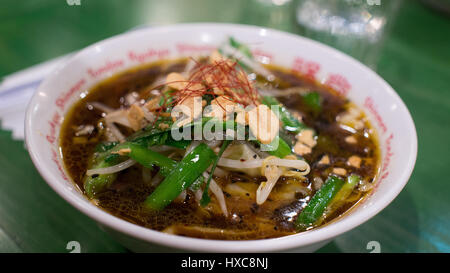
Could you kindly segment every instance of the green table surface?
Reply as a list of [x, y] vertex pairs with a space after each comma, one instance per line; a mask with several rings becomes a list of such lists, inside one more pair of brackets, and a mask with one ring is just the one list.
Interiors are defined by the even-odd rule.
[[[366, 249], [368, 241], [379, 241], [382, 252], [450, 252], [450, 181], [448, 177], [450, 164], [450, 44], [450, 18], [430, 10], [417, 1], [406, 0], [399, 12], [381, 51], [377, 72], [391, 84], [407, 105], [416, 124], [419, 141], [419, 149], [416, 167], [408, 184], [396, 199], [378, 215], [355, 229], [341, 236], [322, 248], [318, 252], [370, 252]], [[159, 25], [183, 22], [228, 22], [261, 25], [301, 34], [302, 30], [295, 24], [293, 13], [293, 2], [281, 8], [264, 4], [264, 0], [235, 0], [219, 1], [207, 0], [153, 1], [81, 0], [81, 6], [70, 6], [63, 0], [20, 1], [14, 0], [1, 0], [0, 8], [0, 77], [24, 68], [79, 49], [99, 40], [118, 34], [140, 25]], [[69, 241], [80, 241], [82, 252], [127, 252], [93, 221], [72, 207], [51, 190], [40, 176], [31, 161], [22, 141], [12, 140], [10, 132], [0, 130], [0, 252], [68, 252], [65, 247]]]

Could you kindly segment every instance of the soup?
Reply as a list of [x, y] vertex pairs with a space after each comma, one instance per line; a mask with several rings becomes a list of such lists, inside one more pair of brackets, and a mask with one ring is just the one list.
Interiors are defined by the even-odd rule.
[[230, 38], [230, 42], [208, 57], [161, 61], [128, 70], [102, 82], [90, 90], [72, 108], [66, 116], [61, 133], [60, 141], [65, 167], [73, 180], [93, 203], [113, 215], [141, 226], [168, 233], [199, 238], [237, 240], [273, 238], [302, 232], [319, 227], [342, 216], [361, 201], [371, 190], [378, 173], [379, 157], [376, 135], [364, 114], [357, 106], [331, 89], [294, 72], [280, 67], [257, 63], [246, 46]]

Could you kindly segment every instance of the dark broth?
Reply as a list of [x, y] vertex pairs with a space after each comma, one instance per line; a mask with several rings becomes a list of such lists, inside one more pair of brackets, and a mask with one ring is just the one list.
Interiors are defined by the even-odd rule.
[[[319, 177], [324, 181], [334, 167], [343, 168], [349, 173], [357, 174], [370, 183], [374, 182], [378, 172], [379, 153], [375, 134], [369, 123], [365, 121], [364, 128], [356, 133], [357, 144], [350, 145], [344, 139], [351, 134], [336, 123], [336, 117], [350, 107], [355, 107], [346, 99], [340, 96], [335, 92], [290, 71], [279, 67], [267, 66], [279, 79], [278, 88], [282, 89], [295, 86], [305, 86], [319, 92], [322, 98], [322, 111], [318, 114], [307, 110], [300, 95], [290, 95], [279, 99], [288, 108], [301, 114], [306, 125], [315, 129], [318, 134], [318, 142], [310, 154], [304, 156], [312, 168], [303, 184], [311, 191], [307, 194], [296, 193], [294, 198], [280, 199], [269, 197], [265, 203], [259, 206], [256, 204], [254, 194], [259, 184], [265, 178], [253, 178], [239, 172], [232, 172], [225, 178], [216, 178], [217, 183], [221, 185], [224, 191], [227, 206], [230, 213], [227, 218], [220, 213], [217, 202], [212, 202], [205, 209], [198, 205], [192, 193], [188, 192], [184, 202], [174, 202], [160, 212], [152, 212], [142, 209], [140, 205], [154, 189], [143, 182], [142, 167], [136, 165], [120, 173], [110, 189], [97, 196], [96, 204], [111, 214], [136, 224], [156, 230], [164, 230], [174, 225], [178, 227], [177, 234], [194, 237], [233, 240], [256, 239], [278, 237], [295, 233], [294, 220], [315, 192], [312, 181], [314, 177]], [[145, 97], [149, 87], [157, 78], [170, 72], [183, 71], [185, 60], [177, 61], [163, 61], [132, 69], [104, 81], [90, 90], [85, 97], [75, 104], [66, 116], [61, 133], [60, 143], [66, 169], [76, 184], [83, 190], [83, 178], [87, 169], [89, 160], [97, 144], [104, 140], [98, 129], [101, 124], [102, 112], [89, 106], [89, 102], [100, 102], [113, 108], [126, 107], [125, 95], [134, 91]], [[352, 208], [370, 192], [354, 191], [347, 201], [322, 222], [321, 225], [328, 223]], [[76, 130], [82, 125], [93, 125], [97, 127], [89, 136], [87, 143], [74, 143]], [[241, 195], [230, 194], [227, 190], [234, 187], [230, 185], [241, 185], [249, 192]], [[348, 166], [347, 161], [353, 154], [363, 159], [359, 168]], [[287, 178], [281, 178], [274, 189], [274, 195], [290, 183]], [[328, 155], [330, 163], [325, 165], [317, 163], [324, 155]], [[192, 229], [185, 226], [203, 227]], [[224, 232], [213, 232], [222, 228]], [[124, 133], [129, 133], [122, 127]]]

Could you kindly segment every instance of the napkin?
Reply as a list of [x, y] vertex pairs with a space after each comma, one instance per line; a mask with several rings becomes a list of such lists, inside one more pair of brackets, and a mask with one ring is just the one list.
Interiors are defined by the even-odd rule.
[[73, 54], [70, 54], [45, 62], [17, 72], [5, 77], [0, 84], [0, 129], [11, 131], [13, 139], [20, 140], [24, 140], [24, 124], [26, 108], [32, 96], [40, 84], [47, 75], [58, 66], [59, 66]]

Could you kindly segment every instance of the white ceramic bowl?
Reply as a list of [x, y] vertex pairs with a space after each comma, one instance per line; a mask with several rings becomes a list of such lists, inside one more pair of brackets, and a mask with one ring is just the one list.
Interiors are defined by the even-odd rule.
[[[417, 147], [417, 138], [413, 121], [405, 105], [395, 92], [385, 81], [372, 71], [352, 58], [327, 46], [299, 36], [259, 27], [225, 24], [185, 24], [138, 30], [111, 38], [87, 47], [49, 75], [39, 88], [29, 104], [26, 116], [26, 143], [32, 159], [40, 173], [50, 186], [69, 203], [96, 221], [115, 236], [123, 244], [133, 251], [167, 251], [179, 249], [184, 250], [216, 252], [308, 251], [314, 251], [335, 237], [363, 223], [381, 211], [397, 196], [409, 179], [416, 159]], [[251, 46], [254, 54], [263, 61], [294, 69], [334, 88], [363, 108], [378, 132], [382, 154], [382, 165], [376, 188], [364, 202], [343, 217], [326, 226], [299, 234], [273, 239], [246, 241], [220, 241], [190, 238], [166, 234], [138, 226], [115, 217], [91, 204], [74, 185], [64, 168], [58, 143], [59, 130], [65, 114], [84, 92], [96, 83], [116, 73], [137, 65], [163, 59], [206, 54], [223, 42], [230, 35]]]

